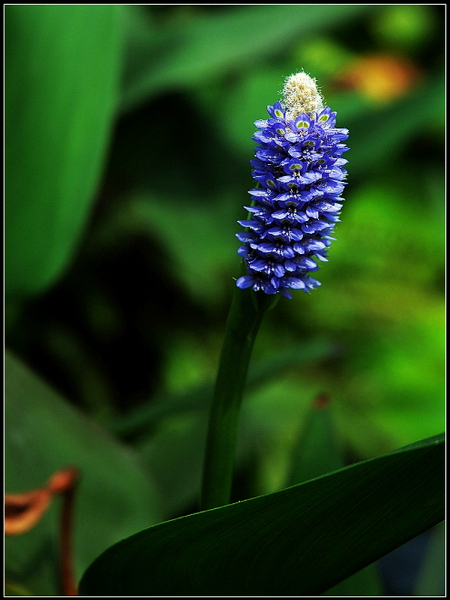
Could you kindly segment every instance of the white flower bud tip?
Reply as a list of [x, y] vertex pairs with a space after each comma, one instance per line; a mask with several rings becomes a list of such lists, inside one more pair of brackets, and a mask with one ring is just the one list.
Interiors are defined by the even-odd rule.
[[312, 78], [304, 72], [300, 72], [290, 76], [286, 79], [282, 94], [283, 98], [282, 102], [286, 110], [286, 119], [295, 119], [300, 113], [306, 113], [311, 116], [315, 112], [323, 108], [323, 99], [316, 86], [316, 80]]

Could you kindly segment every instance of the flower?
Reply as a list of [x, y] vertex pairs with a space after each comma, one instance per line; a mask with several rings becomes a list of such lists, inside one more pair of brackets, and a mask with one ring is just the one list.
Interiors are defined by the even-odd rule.
[[247, 229], [236, 236], [243, 244], [238, 251], [247, 268], [247, 274], [236, 280], [238, 288], [249, 288], [269, 294], [279, 294], [288, 298], [292, 298], [289, 288], [307, 292], [321, 284], [308, 274], [320, 268], [313, 258], [327, 262], [327, 250], [333, 240], [332, 233], [344, 200], [341, 196], [345, 186], [346, 170], [342, 168], [348, 161], [341, 156], [349, 148], [342, 142], [348, 138], [348, 129], [336, 128], [336, 113], [323, 104], [314, 80], [304, 73], [298, 73], [287, 78], [283, 92], [283, 101], [267, 107], [270, 119], [254, 121], [258, 130], [252, 138], [260, 144], [255, 149], [255, 159], [251, 161], [253, 179], [257, 182], [257, 187], [249, 191], [252, 201], [251, 205], [244, 207], [250, 212], [248, 219], [237, 222]]

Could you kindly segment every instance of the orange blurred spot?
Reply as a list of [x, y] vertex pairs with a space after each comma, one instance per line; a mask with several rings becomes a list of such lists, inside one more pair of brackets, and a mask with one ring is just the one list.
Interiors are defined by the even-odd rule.
[[53, 495], [61, 494], [72, 488], [78, 479], [79, 473], [78, 469], [74, 467], [68, 467], [56, 472], [56, 473], [51, 476], [47, 485], [49, 489]]
[[72, 488], [78, 477], [78, 470], [72, 467], [68, 467], [59, 471], [52, 475], [48, 482], [44, 487], [21, 494], [5, 494], [5, 535], [18, 535], [27, 531], [36, 525], [49, 507], [52, 497], [57, 494], [61, 494]]
[[358, 90], [364, 95], [378, 102], [386, 102], [403, 95], [415, 85], [421, 75], [418, 67], [406, 58], [397, 57], [393, 55], [377, 54], [367, 56], [359, 59], [354, 62], [337, 78], [336, 82], [341, 88]]
[[41, 518], [47, 509], [50, 503], [50, 493], [46, 488], [22, 494], [5, 494], [5, 535], [18, 535], [23, 533], [34, 527]]

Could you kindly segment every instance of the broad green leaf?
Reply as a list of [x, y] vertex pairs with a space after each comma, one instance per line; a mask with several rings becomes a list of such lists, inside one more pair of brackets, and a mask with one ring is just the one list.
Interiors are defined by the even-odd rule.
[[213, 79], [231, 69], [254, 64], [259, 59], [288, 46], [303, 35], [325, 30], [371, 9], [363, 5], [304, 5], [300, 6], [282, 5], [255, 6], [237, 7], [226, 11], [184, 15], [163, 24], [158, 33], [156, 40], [152, 37], [154, 32], [149, 27], [149, 40], [140, 35], [141, 53], [136, 52], [136, 42], [129, 48], [129, 60], [126, 71], [122, 108], [128, 110], [161, 90], [184, 87]]
[[[113, 437], [62, 398], [8, 351], [6, 355], [5, 371], [5, 492], [10, 493], [22, 493], [43, 486], [55, 471], [69, 465], [79, 467], [81, 475], [75, 499], [74, 551], [76, 573], [78, 577], [98, 554], [115, 542], [143, 528], [160, 521], [159, 497], [152, 482], [133, 451], [117, 442]], [[28, 588], [33, 595], [57, 595], [58, 537], [57, 531], [60, 515], [60, 502], [57, 498], [41, 521], [31, 530], [21, 535], [7, 538], [5, 544], [6, 579], [12, 584]]]
[[278, 492], [180, 518], [151, 527], [111, 547], [88, 568], [80, 584], [80, 595], [206, 595], [243, 596], [317, 595], [444, 519], [444, 444], [443, 435], [424, 441], [420, 444], [369, 460]]
[[[342, 454], [342, 448], [339, 442], [335, 425], [332, 401], [327, 394], [320, 394], [314, 398], [309, 411], [304, 420], [302, 431], [297, 444], [294, 448], [292, 459], [292, 467], [287, 485], [294, 485], [340, 469], [344, 467], [344, 460]], [[381, 595], [382, 591], [376, 564], [371, 564], [326, 591], [325, 595], [341, 596], [350, 595], [354, 596]]]
[[100, 178], [117, 104], [122, 55], [122, 5], [8, 5], [5, 10], [5, 86], [5, 168], [5, 249], [6, 293], [11, 297], [24, 297], [42, 292], [51, 285], [68, 265], [84, 229], [93, 197]]

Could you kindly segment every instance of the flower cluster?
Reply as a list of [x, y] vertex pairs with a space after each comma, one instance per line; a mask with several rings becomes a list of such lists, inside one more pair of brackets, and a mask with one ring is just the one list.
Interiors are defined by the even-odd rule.
[[[250, 288], [270, 294], [278, 293], [291, 299], [290, 288], [307, 292], [321, 284], [308, 274], [320, 268], [313, 258], [326, 262], [327, 249], [335, 238], [331, 237], [344, 199], [340, 196], [344, 189], [346, 172], [342, 167], [349, 162], [341, 157], [348, 148], [342, 142], [348, 138], [348, 130], [335, 127], [336, 115], [329, 107], [322, 108], [321, 97], [316, 103], [316, 108], [311, 110], [310, 94], [308, 89], [308, 109], [300, 113], [302, 106], [278, 102], [268, 107], [269, 119], [256, 121], [257, 131], [252, 139], [259, 143], [255, 150], [256, 158], [251, 161], [253, 178], [259, 184], [249, 192], [252, 198], [251, 206], [244, 207], [250, 212], [248, 220], [237, 221], [247, 230], [236, 235], [243, 244], [237, 252], [243, 257], [248, 272], [235, 283], [240, 288]], [[304, 76], [311, 82], [311, 78], [303, 73], [293, 77]], [[300, 86], [304, 97], [304, 87]]]

